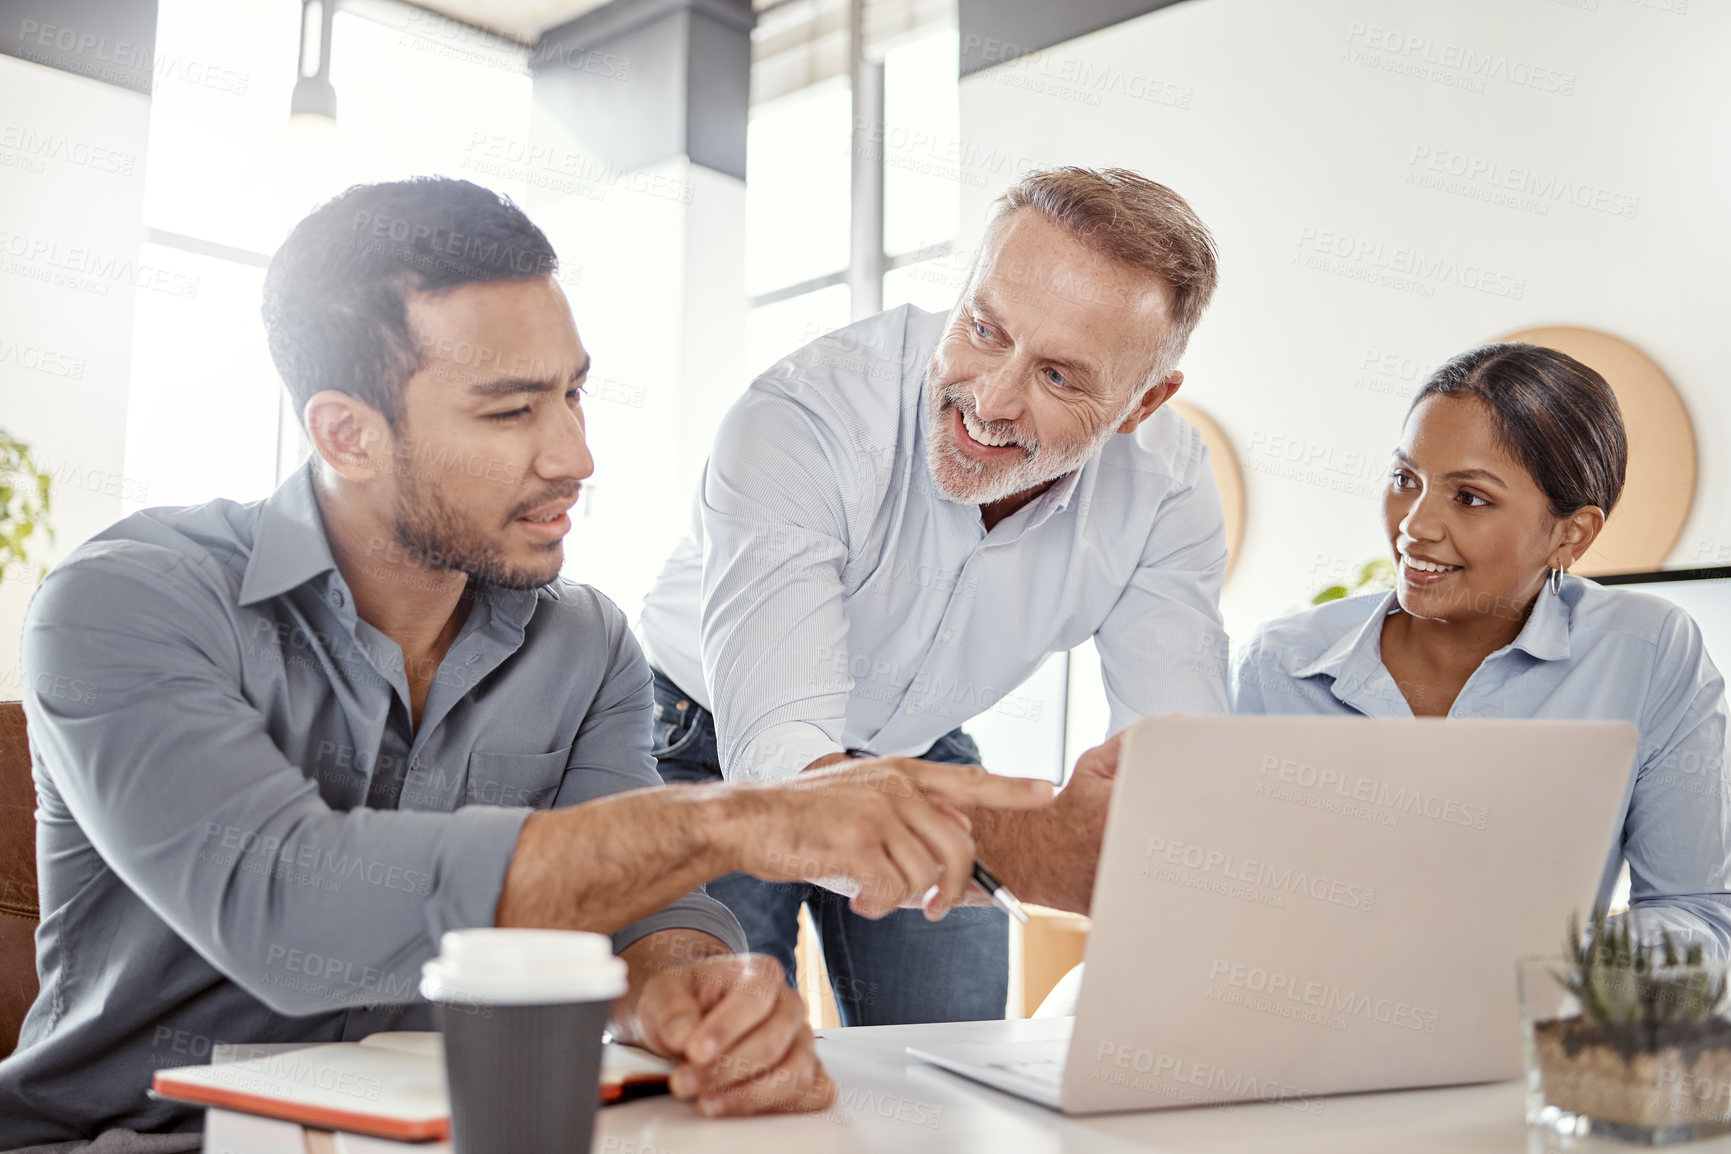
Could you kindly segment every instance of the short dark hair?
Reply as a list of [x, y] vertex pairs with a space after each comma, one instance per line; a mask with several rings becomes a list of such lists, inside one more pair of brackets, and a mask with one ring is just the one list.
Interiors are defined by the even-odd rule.
[[1553, 515], [1561, 518], [1591, 504], [1610, 514], [1626, 481], [1627, 437], [1619, 405], [1609, 385], [1597, 371], [1560, 351], [1523, 342], [1499, 342], [1482, 345], [1452, 357], [1435, 371], [1414, 397], [1411, 409], [1430, 396], [1475, 397], [1491, 410], [1501, 442], [1523, 465], [1546, 495]]
[[296, 225], [270, 262], [264, 281], [262, 314], [271, 356], [303, 420], [306, 401], [323, 389], [355, 395], [382, 413], [395, 430], [402, 416], [402, 388], [419, 367], [421, 355], [407, 322], [406, 296], [409, 291], [435, 292], [463, 285], [545, 277], [557, 272], [558, 259], [544, 233], [507, 197], [468, 181], [441, 177], [418, 177], [394, 182], [354, 186], [317, 208]]

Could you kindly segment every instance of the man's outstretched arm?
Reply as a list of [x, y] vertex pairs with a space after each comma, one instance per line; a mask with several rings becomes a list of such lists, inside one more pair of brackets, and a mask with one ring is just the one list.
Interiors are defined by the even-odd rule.
[[769, 881], [807, 881], [846, 876], [860, 887], [851, 907], [863, 916], [880, 917], [937, 885], [947, 904], [957, 904], [968, 885], [975, 844], [950, 811], [966, 807], [1030, 807], [1046, 804], [1052, 793], [1046, 782], [996, 777], [977, 767], [945, 765], [904, 758], [858, 760], [805, 773], [785, 782], [663, 787], [615, 795], [570, 808], [531, 814], [524, 823], [499, 898], [495, 924], [612, 932], [718, 876], [739, 870]]
[[[852, 908], [867, 916], [881, 916], [935, 886], [954, 903], [967, 884], [975, 849], [956, 807], [976, 802], [1036, 805], [1050, 796], [1047, 783], [990, 777], [982, 769], [899, 759], [875, 759], [815, 770], [785, 784], [663, 787], [606, 797], [580, 806], [531, 815], [523, 827], [500, 900], [497, 924], [612, 931], [675, 899], [713, 876], [738, 869], [775, 881], [846, 876], [860, 887]], [[802, 1003], [775, 960], [761, 955], [735, 955], [711, 934], [671, 928], [641, 937], [621, 951], [631, 974], [627, 992], [613, 1007], [614, 1034], [680, 1060], [672, 1079], [672, 1091], [711, 1115], [823, 1109], [836, 1091], [818, 1059]]]
[[[975, 809], [968, 811], [979, 858], [1013, 892], [1025, 902], [1083, 914], [1088, 914], [1122, 736], [1118, 735], [1082, 754], [1069, 781], [1050, 806], [1026, 811]], [[980, 904], [982, 898], [969, 897], [970, 904]]]
[[[22, 648], [30, 732], [54, 795], [117, 875], [219, 970], [279, 1013], [308, 1015], [350, 1005], [412, 1000], [425, 945], [446, 930], [496, 923], [613, 931], [656, 912], [710, 878], [738, 868], [780, 881], [847, 873], [864, 884], [854, 908], [877, 917], [937, 879], [937, 865], [972, 854], [972, 842], [934, 808], [935, 803], [1038, 805], [1047, 797], [1025, 783], [894, 759], [859, 763], [781, 786], [742, 785], [735, 796], [709, 797], [712, 787], [644, 790], [549, 813], [470, 805], [451, 813], [330, 809], [309, 777], [275, 746], [258, 706], [243, 694], [244, 669], [220, 592], [183, 567], [164, 567], [148, 547], [126, 546], [58, 568], [39, 588], [27, 619]], [[306, 958], [321, 959], [319, 980], [302, 981]], [[291, 885], [296, 869], [331, 884]]]
[[[1117, 735], [1082, 754], [1068, 783], [1049, 806], [1022, 810], [975, 808], [948, 811], [972, 834], [978, 857], [1021, 901], [1084, 914], [1088, 913], [1122, 736]], [[932, 916], [941, 916], [952, 904], [991, 905], [991, 898], [976, 888], [965, 888], [960, 902], [933, 901], [925, 906]], [[843, 754], [814, 760], [805, 772], [810, 773], [847, 760]]]

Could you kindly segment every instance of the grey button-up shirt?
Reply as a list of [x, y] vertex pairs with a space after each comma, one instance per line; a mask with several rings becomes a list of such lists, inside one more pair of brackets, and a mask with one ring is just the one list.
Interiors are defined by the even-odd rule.
[[[22, 659], [36, 785], [42, 922], [36, 939], [42, 987], [13, 1056], [0, 1063], [0, 1149], [92, 1135], [112, 1125], [150, 1131], [196, 1129], [199, 1112], [146, 1097], [155, 1069], [209, 1061], [213, 1044], [334, 1041], [432, 1024], [417, 992], [419, 969], [445, 930], [490, 925], [521, 825], [529, 812], [659, 783], [650, 754], [650, 672], [619, 608], [589, 587], [561, 581], [530, 592], [483, 587], [436, 675], [416, 727], [399, 647], [356, 614], [351, 593], [333, 561], [307, 468], [263, 502], [142, 511], [90, 540], [45, 579], [26, 615]], [[745, 949], [739, 926], [723, 906], [698, 892], [614, 935], [615, 950], [659, 929], [690, 927]]]

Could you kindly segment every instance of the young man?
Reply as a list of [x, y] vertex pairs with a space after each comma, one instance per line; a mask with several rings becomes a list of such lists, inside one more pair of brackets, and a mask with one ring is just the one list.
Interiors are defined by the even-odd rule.
[[431, 1024], [417, 994], [418, 971], [446, 930], [491, 924], [609, 932], [631, 972], [612, 1030], [681, 1060], [673, 1089], [709, 1114], [821, 1108], [833, 1098], [800, 1006], [771, 960], [745, 955], [737, 923], [699, 887], [731, 869], [783, 880], [840, 873], [860, 882], [859, 912], [876, 917], [935, 886], [951, 901], [965, 888], [974, 847], [952, 806], [1039, 803], [1039, 791], [942, 767], [889, 758], [787, 789], [650, 790], [650, 674], [619, 610], [593, 589], [558, 579], [568, 512], [591, 469], [579, 397], [590, 364], [556, 280], [548, 241], [510, 202], [466, 181], [426, 179], [350, 189], [299, 224], [266, 274], [264, 313], [272, 354], [315, 446], [312, 460], [265, 502], [142, 511], [81, 546], [42, 583], [26, 618], [22, 652], [39, 808], [41, 993], [0, 1073], [0, 1148], [94, 1137], [103, 1130], [196, 1131], [198, 1112], [145, 1097], [155, 1068], [207, 1060], [214, 1043], [325, 1042]]
[[[657, 676], [658, 764], [666, 781], [790, 779], [836, 763], [850, 748], [970, 763], [979, 751], [957, 727], [1018, 685], [1048, 656], [1093, 637], [1101, 656], [1114, 733], [1144, 714], [1225, 712], [1224, 637], [1216, 604], [1227, 560], [1221, 507], [1198, 432], [1162, 406], [1183, 382], [1176, 365], [1217, 280], [1212, 238], [1188, 205], [1173, 191], [1129, 171], [1066, 169], [1030, 174], [1002, 197], [968, 282], [949, 317], [904, 307], [855, 324], [803, 348], [756, 380], [723, 421], [698, 492], [694, 522], [645, 604], [641, 633]], [[751, 944], [792, 968], [797, 909], [810, 904], [847, 1025], [1002, 1017], [1007, 987], [1006, 921], [995, 909], [974, 907], [930, 923], [911, 910], [868, 925], [823, 888], [731, 876], [708, 887], [738, 915]], [[1085, 757], [1056, 803], [1040, 813], [974, 815], [983, 862], [1025, 900], [1086, 910], [1117, 752], [1110, 743]]]

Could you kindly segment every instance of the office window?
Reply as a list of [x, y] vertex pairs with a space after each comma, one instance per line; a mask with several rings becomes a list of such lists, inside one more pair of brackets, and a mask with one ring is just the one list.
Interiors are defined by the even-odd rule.
[[907, 303], [928, 311], [949, 312], [956, 302], [968, 271], [964, 255], [947, 252], [940, 256], [908, 264], [889, 270], [883, 279], [885, 308], [892, 308]]
[[247, 502], [268, 496], [277, 483], [277, 442], [282, 389], [269, 357], [258, 314], [263, 269], [146, 242], [140, 251], [134, 312], [132, 366], [127, 415], [123, 514], [148, 506], [196, 504], [219, 496]]
[[425, 173], [473, 180], [520, 198], [521, 170], [483, 163], [497, 154], [520, 155], [530, 118], [532, 87], [526, 49], [449, 20], [406, 18], [388, 23], [338, 10], [332, 36], [332, 83], [338, 93], [338, 126], [366, 168], [364, 180], [389, 180]]
[[755, 376], [803, 345], [826, 333], [849, 324], [851, 295], [846, 284], [835, 284], [783, 300], [753, 308], [747, 316], [747, 371]]
[[850, 196], [851, 94], [846, 77], [838, 77], [754, 107], [748, 131], [746, 292], [757, 296], [844, 271], [849, 263]]
[[907, 303], [929, 311], [948, 312], [954, 305], [966, 274], [966, 256], [955, 252], [961, 185], [982, 178], [968, 166], [969, 157], [959, 138], [959, 90], [956, 73], [957, 35], [953, 28], [938, 28], [905, 40], [885, 54], [885, 121], [883, 155], [885, 167], [885, 248], [890, 264], [883, 281], [885, 308]]
[[981, 174], [973, 171], [960, 139], [957, 32], [952, 28], [941, 28], [900, 44], [885, 54], [885, 116], [882, 154], [885, 166], [885, 250], [893, 259], [954, 241], [957, 234], [961, 181], [980, 180]]
[[531, 88], [526, 49], [401, 5], [369, 5], [366, 16], [339, 9], [332, 32], [332, 82], [338, 93], [337, 138], [309, 142], [286, 129], [298, 58], [299, 4], [235, 5], [224, 0], [161, 0], [145, 191], [146, 240], [139, 264], [183, 279], [138, 292], [127, 438], [128, 506], [194, 503], [221, 496], [247, 500], [264, 496], [305, 457], [305, 446], [264, 347], [258, 312], [264, 264], [288, 227], [318, 201], [355, 182], [433, 173], [470, 178], [520, 197], [510, 175], [477, 173], [473, 162], [493, 138], [521, 139], [528, 129]]
[[286, 122], [297, 68], [300, 3], [236, 4], [228, 0], [158, 0], [157, 72], [151, 97], [148, 155], [145, 159], [144, 221], [147, 227], [251, 252], [268, 252], [270, 241], [261, 236], [252, 186], [258, 147]]

